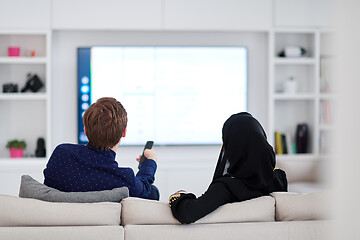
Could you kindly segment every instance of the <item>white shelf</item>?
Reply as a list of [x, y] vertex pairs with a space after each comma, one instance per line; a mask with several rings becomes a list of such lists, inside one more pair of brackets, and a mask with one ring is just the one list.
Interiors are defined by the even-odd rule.
[[276, 156], [277, 160], [284, 161], [284, 160], [293, 161], [312, 161], [320, 159], [318, 158], [320, 157], [314, 154], [277, 154]]
[[282, 64], [287, 65], [287, 64], [291, 65], [295, 64], [296, 65], [311, 65], [316, 63], [316, 59], [314, 58], [305, 57], [295, 58], [287, 58], [275, 57], [273, 61], [274, 61], [275, 64]]
[[285, 100], [283, 101], [292, 100], [313, 100], [315, 99], [315, 95], [313, 94], [305, 94], [307, 93], [301, 94], [302, 93], [293, 94], [278, 93], [274, 94], [274, 99], [277, 100]]
[[286, 27], [282, 27], [280, 28], [276, 28], [276, 33], [281, 34], [289, 34], [287, 33], [296, 34], [314, 34], [315, 32], [315, 30], [311, 28], [296, 28]]
[[46, 100], [47, 98], [47, 94], [45, 93], [0, 93], [0, 100]]
[[16, 164], [33, 163], [42, 163], [47, 162], [47, 158], [42, 158], [44, 157], [39, 158], [35, 157], [24, 157], [22, 158], [0, 158], [0, 166], [5, 164]]
[[10, 35], [14, 36], [19, 35], [32, 35], [30, 36], [37, 35], [43, 35], [48, 33], [49, 32], [48, 30], [40, 29], [34, 29], [22, 28], [20, 29], [0, 29], [0, 35]]
[[47, 163], [47, 159], [45, 158], [37, 158], [34, 157], [30, 158], [0, 158], [0, 175], [2, 172], [7, 174], [12, 173], [16, 175], [20, 175], [28, 174], [34, 170], [37, 172], [41, 173], [43, 169], [45, 169]]
[[47, 62], [47, 58], [45, 57], [0, 57], [0, 64], [46, 64]]

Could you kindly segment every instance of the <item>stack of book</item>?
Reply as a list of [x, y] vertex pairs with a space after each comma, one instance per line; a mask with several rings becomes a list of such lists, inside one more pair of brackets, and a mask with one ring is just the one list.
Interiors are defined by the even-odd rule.
[[330, 101], [324, 100], [320, 105], [320, 119], [321, 123], [326, 124], [331, 124], [332, 122], [332, 111], [331, 106], [329, 102]]
[[292, 154], [296, 153], [296, 147], [295, 142], [292, 141], [290, 134], [287, 133], [287, 134], [276, 131], [275, 134], [275, 152], [280, 155], [283, 154]]

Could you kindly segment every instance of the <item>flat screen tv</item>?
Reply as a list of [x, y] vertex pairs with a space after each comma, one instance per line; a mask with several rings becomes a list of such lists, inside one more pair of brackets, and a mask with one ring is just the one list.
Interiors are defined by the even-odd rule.
[[247, 48], [235, 46], [98, 46], [78, 48], [78, 143], [84, 143], [88, 141], [83, 130], [82, 116], [89, 105], [102, 97], [114, 97], [123, 104], [128, 114], [127, 136], [122, 139], [121, 145], [142, 145], [148, 140], [152, 140], [159, 145], [208, 145], [221, 143], [221, 131], [223, 123], [231, 114], [247, 110]]

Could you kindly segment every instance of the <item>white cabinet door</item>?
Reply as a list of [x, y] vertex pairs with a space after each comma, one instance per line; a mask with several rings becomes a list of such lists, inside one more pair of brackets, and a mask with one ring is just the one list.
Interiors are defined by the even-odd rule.
[[327, 0], [275, 0], [274, 11], [274, 18], [276, 27], [323, 27], [330, 26], [331, 22], [331, 12], [332, 6], [331, 1]]
[[272, 24], [272, 1], [266, 0], [183, 0], [165, 0], [164, 11], [164, 27], [168, 30], [250, 30], [261, 31], [268, 30]]
[[38, 181], [42, 183], [44, 178], [43, 177], [43, 171], [45, 168], [47, 161], [44, 159], [40, 160], [34, 159], [30, 160], [30, 159], [23, 160], [19, 159], [13, 159], [9, 160], [0, 160], [0, 194], [10, 195], [14, 196], [18, 196], [21, 182], [21, 175], [29, 175]]
[[26, 29], [24, 28], [39, 29], [50, 28], [50, 21], [51, 1], [47, 0], [10, 0], [0, 0], [0, 7], [1, 11], [0, 18], [0, 28], [5, 29]]
[[111, 30], [134, 29], [146, 30], [149, 29], [161, 29], [161, 0], [130, 0], [76, 0], [53, 0], [52, 11], [53, 11], [52, 20], [52, 25], [53, 29], [98, 29]]

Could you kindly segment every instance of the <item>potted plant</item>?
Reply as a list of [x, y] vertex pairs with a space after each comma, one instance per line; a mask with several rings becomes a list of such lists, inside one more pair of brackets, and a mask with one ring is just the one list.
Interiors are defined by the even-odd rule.
[[13, 158], [22, 158], [23, 156], [23, 149], [27, 148], [26, 147], [26, 142], [23, 140], [19, 140], [15, 139], [15, 140], [8, 141], [6, 147], [9, 148], [10, 152], [10, 157]]

